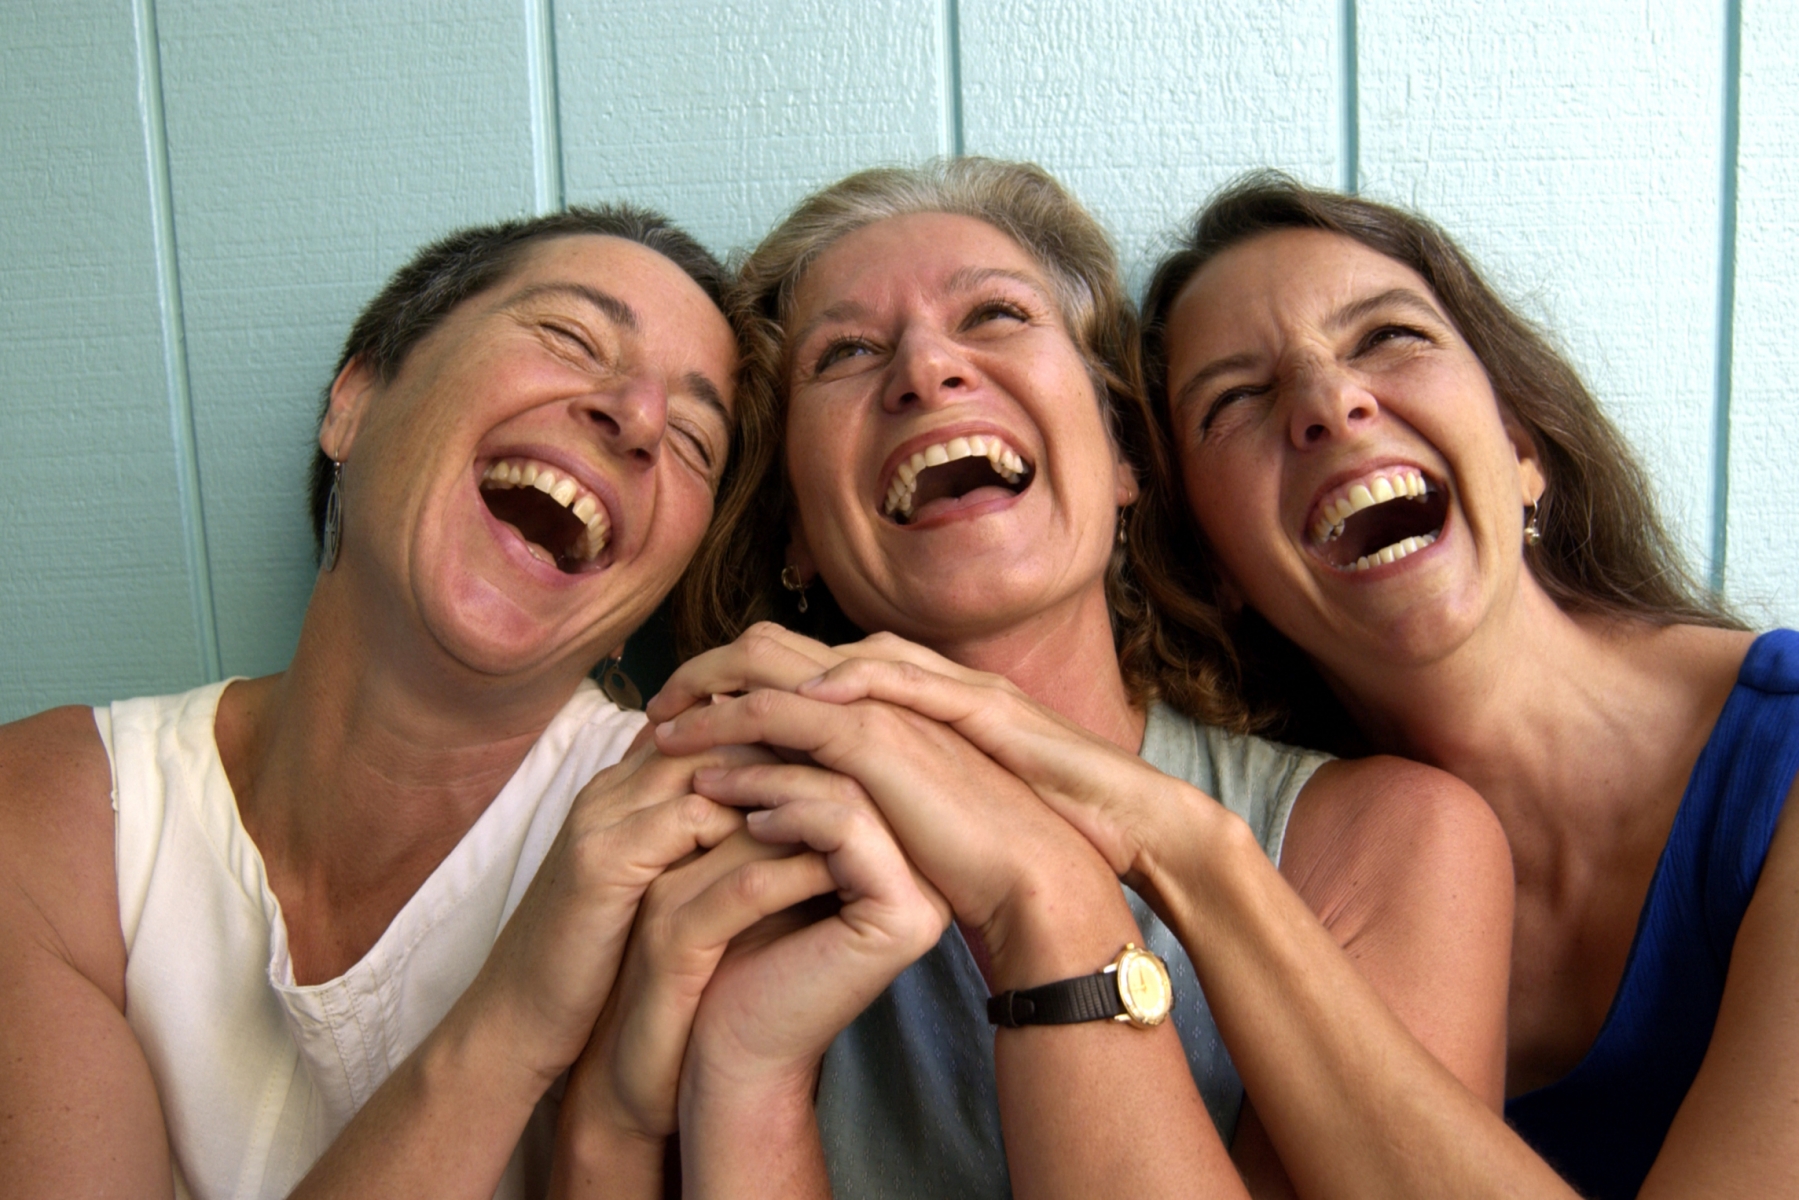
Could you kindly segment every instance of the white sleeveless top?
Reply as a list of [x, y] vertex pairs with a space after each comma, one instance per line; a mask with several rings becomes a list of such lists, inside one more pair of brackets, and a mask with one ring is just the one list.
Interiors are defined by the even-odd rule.
[[[177, 1197], [285, 1197], [396, 1066], [418, 1045], [470, 983], [555, 838], [576, 792], [599, 770], [619, 760], [645, 718], [612, 705], [591, 682], [584, 682], [530, 751], [504, 788], [358, 963], [336, 980], [296, 987], [280, 907], [267, 882], [262, 857], [243, 826], [214, 738], [214, 720], [223, 682], [175, 696], [127, 700], [93, 712], [112, 766], [120, 913], [126, 951], [126, 1015], [153, 1072], [170, 1140]], [[496, 1194], [506, 1197], [543, 1193], [555, 1120], [548, 1100], [536, 1112]]]

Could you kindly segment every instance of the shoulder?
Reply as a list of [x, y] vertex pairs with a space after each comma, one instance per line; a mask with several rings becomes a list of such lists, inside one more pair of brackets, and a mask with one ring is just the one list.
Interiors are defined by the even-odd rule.
[[1301, 794], [1290, 822], [1282, 871], [1299, 890], [1368, 891], [1420, 900], [1445, 893], [1459, 893], [1474, 899], [1509, 897], [1512, 889], [1512, 860], [1503, 827], [1479, 794], [1461, 780], [1437, 768], [1388, 755], [1354, 760], [1336, 760], [1319, 767]]
[[110, 764], [90, 708], [66, 706], [0, 727], [0, 926], [6, 927], [5, 953], [12, 955], [15, 942], [30, 941], [46, 946], [122, 1003], [124, 951], [118, 916]]

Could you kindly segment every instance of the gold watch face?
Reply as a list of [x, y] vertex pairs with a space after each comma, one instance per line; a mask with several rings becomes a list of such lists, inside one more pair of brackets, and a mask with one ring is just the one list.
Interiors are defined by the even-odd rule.
[[1161, 959], [1153, 953], [1128, 945], [1117, 961], [1117, 984], [1129, 1023], [1140, 1028], [1153, 1027], [1165, 1020], [1172, 1006], [1172, 988], [1169, 975]]

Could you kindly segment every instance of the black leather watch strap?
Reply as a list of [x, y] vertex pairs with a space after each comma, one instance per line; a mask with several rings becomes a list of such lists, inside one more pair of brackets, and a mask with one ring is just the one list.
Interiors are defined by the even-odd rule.
[[1028, 989], [1006, 991], [990, 997], [986, 1003], [990, 1023], [1010, 1028], [1028, 1025], [1063, 1024], [1116, 1018], [1126, 1011], [1119, 993], [1116, 973], [1104, 972], [1059, 981]]

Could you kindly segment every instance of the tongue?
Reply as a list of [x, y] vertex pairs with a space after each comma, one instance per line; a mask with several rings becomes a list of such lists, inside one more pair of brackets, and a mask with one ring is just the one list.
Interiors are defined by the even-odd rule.
[[1008, 488], [996, 485], [978, 487], [962, 495], [945, 497], [929, 500], [915, 509], [908, 523], [914, 524], [988, 502], [1011, 497], [1015, 493]]

